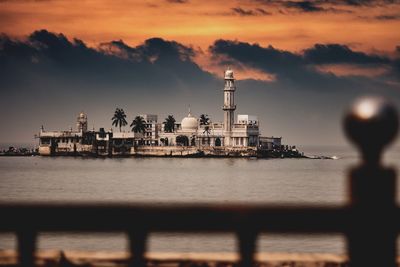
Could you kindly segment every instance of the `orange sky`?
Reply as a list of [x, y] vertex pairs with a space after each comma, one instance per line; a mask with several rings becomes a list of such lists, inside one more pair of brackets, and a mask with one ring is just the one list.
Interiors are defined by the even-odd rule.
[[[0, 32], [18, 36], [26, 35], [37, 29], [45, 29], [55, 32], [61, 32], [70, 37], [77, 37], [92, 45], [120, 38], [130, 45], [135, 45], [150, 37], [160, 37], [181, 42], [205, 49], [216, 39], [223, 38], [258, 43], [265, 46], [270, 44], [280, 49], [299, 51], [316, 43], [336, 43], [347, 44], [358, 50], [371, 51], [393, 51], [400, 42], [400, 18], [384, 19], [375, 19], [376, 16], [395, 16], [400, 14], [400, 5], [360, 6], [339, 5], [323, 6], [329, 11], [317, 12], [304, 12], [291, 8], [282, 7], [274, 0], [275, 4], [263, 4], [263, 0], [219, 1], [191, 0], [180, 2], [164, 0], [82, 0], [78, 1], [56, 0], [0, 0]], [[250, 15], [240, 15], [232, 9], [239, 8], [247, 12], [254, 12]], [[271, 14], [262, 14], [260, 9]]]

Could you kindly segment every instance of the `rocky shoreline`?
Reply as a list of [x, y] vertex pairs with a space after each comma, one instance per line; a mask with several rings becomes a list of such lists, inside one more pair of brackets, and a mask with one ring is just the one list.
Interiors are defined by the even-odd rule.
[[[154, 157], [169, 157], [192, 158], [312, 158], [305, 155], [297, 150], [265, 150], [252, 147], [240, 148], [235, 147], [229, 148], [203, 147], [167, 146], [135, 146], [130, 151], [114, 152], [103, 154], [96, 151], [86, 151], [64, 152], [50, 153], [44, 156], [62, 156], [85, 157]], [[37, 150], [23, 148], [21, 149], [14, 149], [4, 150], [0, 152], [0, 156], [6, 156], [10, 157], [21, 156], [37, 156], [42, 154]]]

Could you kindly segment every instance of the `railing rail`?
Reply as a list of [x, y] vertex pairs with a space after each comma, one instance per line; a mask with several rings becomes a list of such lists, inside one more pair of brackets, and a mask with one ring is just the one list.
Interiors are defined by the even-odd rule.
[[[0, 232], [15, 232], [17, 235], [20, 266], [34, 266], [35, 262], [34, 256], [37, 235], [42, 232], [74, 231], [91, 232], [125, 232], [130, 240], [131, 266], [145, 266], [146, 241], [150, 232], [227, 232], [236, 234], [238, 241], [238, 249], [240, 256], [239, 266], [253, 266], [256, 249], [256, 240], [260, 233], [299, 233], [322, 234], [340, 233], [345, 235], [347, 239], [350, 266], [355, 267], [377, 266], [392, 267], [396, 266], [396, 241], [400, 228], [400, 209], [395, 203], [396, 176], [394, 170], [380, 166], [380, 158], [382, 150], [397, 134], [398, 122], [397, 112], [393, 106], [376, 99], [367, 99], [355, 105], [345, 119], [345, 127], [348, 135], [359, 147], [362, 153], [363, 162], [351, 171], [349, 181], [349, 190], [350, 196], [348, 204], [339, 206], [301, 206], [279, 205], [245, 204], [171, 204], [97, 203], [0, 203]], [[365, 103], [373, 112], [362, 113]]]

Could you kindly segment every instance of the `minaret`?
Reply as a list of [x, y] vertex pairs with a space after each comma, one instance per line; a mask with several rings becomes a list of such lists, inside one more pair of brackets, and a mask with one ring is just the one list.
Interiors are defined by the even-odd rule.
[[86, 114], [85, 114], [82, 112], [78, 115], [77, 120], [77, 130], [80, 132], [86, 132], [87, 130], [87, 124], [88, 126], [87, 118]]
[[234, 110], [236, 109], [236, 105], [234, 103], [234, 93], [236, 88], [234, 84], [234, 79], [233, 70], [232, 70], [228, 67], [224, 74], [225, 83], [224, 90], [224, 103], [223, 107], [224, 113], [224, 145], [227, 146], [231, 146], [233, 145], [231, 139], [231, 133], [234, 122]]

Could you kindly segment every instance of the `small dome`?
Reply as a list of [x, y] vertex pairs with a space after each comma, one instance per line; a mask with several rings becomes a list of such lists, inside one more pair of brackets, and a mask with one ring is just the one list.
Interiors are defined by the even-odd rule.
[[188, 116], [182, 119], [181, 124], [181, 126], [182, 130], [186, 131], [190, 131], [197, 130], [198, 128], [198, 120], [194, 117], [192, 116], [190, 112], [189, 112]]
[[233, 69], [232, 71], [229, 67], [225, 72], [224, 76], [226, 80], [227, 79], [234, 79]]

